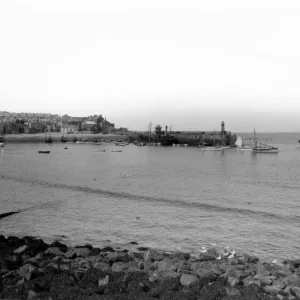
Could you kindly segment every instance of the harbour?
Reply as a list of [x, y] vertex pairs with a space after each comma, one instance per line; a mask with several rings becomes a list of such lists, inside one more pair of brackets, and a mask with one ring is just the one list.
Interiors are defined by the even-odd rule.
[[[201, 245], [208, 246], [214, 243], [221, 246], [230, 246], [238, 250], [252, 253], [266, 260], [296, 257], [299, 251], [297, 244], [289, 242], [293, 237], [299, 235], [298, 224], [300, 209], [297, 196], [298, 192], [300, 151], [297, 134], [268, 134], [281, 150], [277, 155], [260, 156], [234, 149], [217, 152], [201, 152], [198, 147], [138, 147], [132, 144], [121, 147], [111, 143], [104, 142], [99, 145], [88, 143], [81, 145], [72, 142], [47, 144], [41, 143], [25, 144], [7, 143], [0, 155], [0, 171], [2, 196], [1, 209], [3, 213], [11, 211], [20, 210], [18, 215], [1, 220], [1, 233], [5, 235], [30, 235], [39, 236], [47, 240], [55, 239], [55, 235], [63, 235], [62, 241], [68, 244], [91, 243], [96, 245], [108, 240], [112, 243], [122, 243], [137, 239], [142, 245], [175, 250], [179, 247], [187, 251], [197, 251]], [[38, 149], [51, 149], [50, 155], [36, 156]], [[119, 153], [111, 152], [122, 149]]]

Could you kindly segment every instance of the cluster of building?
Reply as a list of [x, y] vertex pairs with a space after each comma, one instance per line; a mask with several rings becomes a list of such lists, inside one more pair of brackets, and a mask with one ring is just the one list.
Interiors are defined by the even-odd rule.
[[106, 117], [102, 117], [102, 115], [96, 115], [85, 117], [72, 117], [67, 115], [59, 116], [58, 114], [42, 113], [16, 113], [4, 111], [0, 111], [0, 134], [40, 133], [47, 131], [48, 132], [77, 133], [81, 131], [89, 131], [97, 133], [124, 133], [128, 130], [125, 128], [116, 129], [114, 124], [106, 120]]

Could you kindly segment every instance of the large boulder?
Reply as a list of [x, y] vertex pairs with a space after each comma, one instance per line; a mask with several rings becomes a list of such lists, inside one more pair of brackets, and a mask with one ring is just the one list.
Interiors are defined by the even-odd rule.
[[71, 259], [78, 257], [87, 257], [91, 254], [91, 250], [87, 248], [70, 248], [63, 254], [64, 256], [65, 257]]
[[36, 269], [37, 268], [29, 264], [25, 264], [27, 265], [22, 266], [19, 271], [19, 275], [24, 278], [28, 280], [30, 280], [33, 273]]
[[28, 245], [25, 245], [21, 246], [12, 252], [17, 255], [22, 255], [24, 252], [25, 254], [25, 252], [29, 247]]
[[183, 274], [180, 278], [180, 284], [185, 287], [189, 287], [198, 283], [199, 281], [198, 277], [196, 276], [191, 275], [187, 274]]
[[47, 249], [47, 250], [43, 253], [47, 255], [58, 256], [64, 256], [64, 252], [63, 252], [57, 247], [51, 247]]
[[163, 254], [157, 251], [153, 250], [148, 250], [148, 251], [144, 253], [144, 260], [147, 261], [145, 260], [157, 261], [162, 260], [164, 258]]
[[116, 252], [112, 252], [108, 254], [107, 255], [106, 257], [111, 265], [113, 263], [116, 262], [129, 262], [131, 259], [128, 254], [123, 252], [118, 251]]
[[210, 271], [205, 269], [199, 268], [196, 273], [197, 276], [201, 282], [205, 282], [209, 283], [207, 282], [214, 280], [216, 277], [217, 276]]

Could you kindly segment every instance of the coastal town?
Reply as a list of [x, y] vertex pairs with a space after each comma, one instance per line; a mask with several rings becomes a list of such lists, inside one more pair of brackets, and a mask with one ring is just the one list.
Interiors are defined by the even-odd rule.
[[85, 117], [75, 117], [67, 115], [59, 116], [58, 114], [42, 113], [20, 113], [4, 111], [0, 111], [0, 134], [23, 134], [21, 133], [29, 134], [49, 132], [60, 132], [65, 134], [70, 133], [77, 133], [81, 131], [89, 131], [95, 133], [115, 133], [126, 132], [127, 128], [115, 128], [115, 124], [109, 121], [101, 115], [93, 115]]

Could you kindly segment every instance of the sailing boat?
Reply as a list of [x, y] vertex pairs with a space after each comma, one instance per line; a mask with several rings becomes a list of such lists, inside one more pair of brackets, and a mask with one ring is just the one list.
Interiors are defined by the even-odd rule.
[[[270, 145], [261, 143], [258, 142], [258, 139], [255, 134], [255, 128], [254, 130], [254, 137], [253, 137], [255, 145], [253, 149], [252, 149], [254, 153], [278, 153], [278, 147], [274, 147]], [[267, 138], [266, 141], [267, 143]]]
[[253, 147], [254, 146], [248, 145], [247, 146], [244, 142], [243, 144], [243, 140], [241, 136], [238, 136], [237, 139], [238, 140], [234, 143], [237, 145], [238, 149], [238, 151], [252, 151]]
[[203, 145], [202, 151], [221, 151], [223, 150], [221, 146], [220, 148], [218, 145], [218, 148], [215, 144], [215, 132], [214, 130], [213, 138], [213, 142], [214, 146], [203, 147], [205, 146]]

